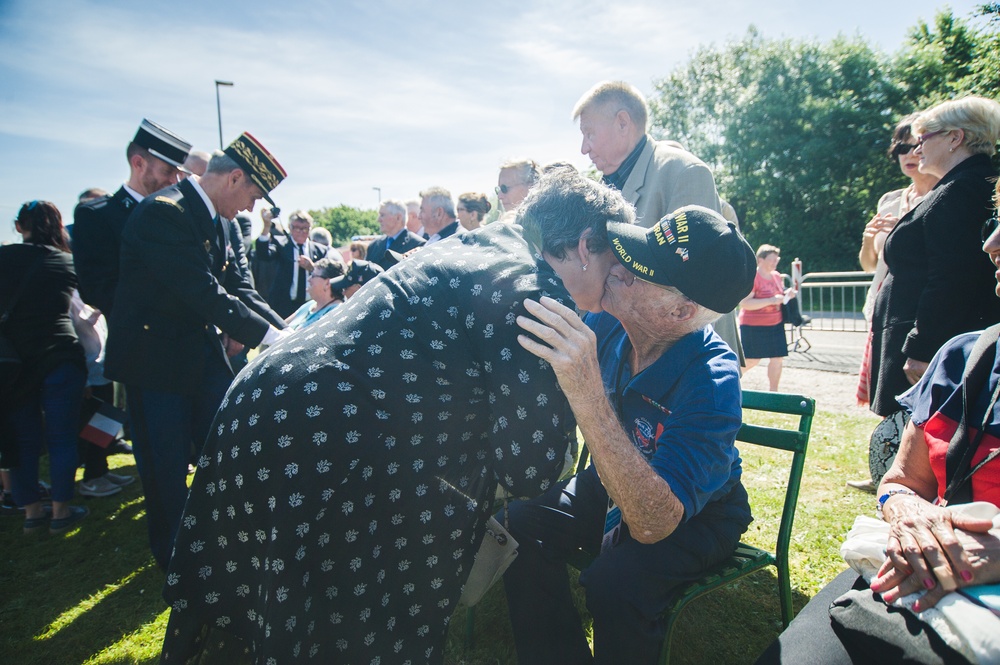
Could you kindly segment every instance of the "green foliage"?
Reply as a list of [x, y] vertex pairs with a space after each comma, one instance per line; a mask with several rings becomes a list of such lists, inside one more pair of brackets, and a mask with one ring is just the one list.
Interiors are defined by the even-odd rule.
[[802, 256], [808, 271], [855, 269], [860, 232], [881, 192], [901, 186], [901, 176], [884, 157], [883, 148], [903, 92], [890, 75], [886, 58], [859, 39], [838, 38], [827, 44], [767, 39], [751, 28], [742, 40], [730, 42], [720, 49], [699, 49], [689, 64], [655, 84], [658, 94], [651, 104], [657, 134], [678, 140], [713, 167], [721, 195], [736, 208], [745, 234], [753, 246], [769, 242], [781, 247], [785, 256]]
[[341, 246], [347, 244], [354, 235], [378, 235], [380, 232], [377, 220], [378, 213], [374, 210], [362, 210], [342, 204], [336, 207], [308, 211], [313, 218], [315, 225], [323, 227], [330, 231], [333, 239], [334, 246]]
[[977, 35], [967, 22], [953, 17], [950, 13], [940, 12], [935, 18], [933, 27], [922, 21], [910, 31], [907, 44], [900, 53], [895, 64], [895, 75], [907, 91], [907, 98], [914, 101], [917, 108], [941, 101], [967, 91], [969, 80], [976, 73]]
[[654, 135], [679, 141], [713, 168], [720, 195], [735, 207], [750, 245], [770, 243], [781, 247], [786, 257], [802, 257], [807, 272], [858, 269], [856, 258], [863, 226], [871, 218], [880, 195], [907, 183], [895, 164], [883, 155], [897, 119], [942, 100], [968, 94], [993, 97], [1000, 88], [1000, 5], [993, 3], [979, 8], [987, 24], [981, 28], [946, 11], [938, 13], [932, 25], [921, 22], [911, 30], [907, 43], [896, 55], [885, 55], [861, 39], [839, 37], [827, 42], [767, 39], [751, 26], [744, 38], [697, 50], [689, 62], [655, 83], [656, 94], [650, 102]]

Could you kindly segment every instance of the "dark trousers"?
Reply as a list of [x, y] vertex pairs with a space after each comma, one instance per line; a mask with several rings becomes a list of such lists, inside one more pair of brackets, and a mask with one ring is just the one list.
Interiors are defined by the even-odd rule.
[[77, 436], [79, 429], [79, 416], [87, 374], [83, 366], [64, 361], [46, 375], [40, 388], [10, 412], [10, 421], [19, 451], [19, 465], [12, 469], [13, 500], [20, 506], [29, 505], [39, 500], [39, 459], [43, 448], [47, 448], [49, 456], [52, 499], [59, 502], [68, 502], [73, 498], [75, 474], [78, 463], [77, 448]]
[[[79, 437], [78, 442], [79, 455], [84, 466], [83, 481], [89, 481], [104, 476], [109, 470], [107, 459], [112, 448], [111, 444], [106, 449]], [[114, 403], [114, 383], [109, 383], [91, 387], [91, 396], [110, 404]], [[93, 408], [89, 412], [85, 409], [80, 420], [80, 430], [86, 425], [93, 413]]]
[[756, 661], [756, 665], [772, 665], [810, 663], [829, 665], [850, 665], [852, 660], [832, 626], [829, 609], [832, 602], [851, 589], [858, 577], [855, 571], [848, 569], [839, 575], [811, 599], [791, 623]]
[[509, 510], [510, 531], [519, 544], [518, 556], [505, 574], [504, 583], [519, 662], [523, 665], [595, 663], [640, 665], [658, 661], [665, 628], [658, 617], [667, 604], [673, 587], [696, 578], [707, 567], [730, 555], [751, 520], [746, 492], [739, 484], [724, 499], [709, 504], [697, 516], [680, 524], [670, 536], [652, 545], [639, 544], [626, 533], [619, 544], [596, 558], [580, 575], [580, 582], [586, 591], [587, 607], [593, 617], [594, 653], [592, 658], [580, 619], [573, 605], [565, 561], [579, 549], [599, 552], [608, 497], [592, 465], [578, 476], [562, 482], [536, 499], [512, 503]]
[[158, 564], [165, 570], [168, 566], [187, 496], [187, 469], [192, 456], [200, 453], [214, 417], [233, 378], [221, 358], [208, 357], [206, 361], [206, 372], [195, 394], [189, 395], [144, 388], [133, 385], [127, 386], [129, 415], [132, 425], [133, 451], [144, 492], [148, 532], [152, 552]]

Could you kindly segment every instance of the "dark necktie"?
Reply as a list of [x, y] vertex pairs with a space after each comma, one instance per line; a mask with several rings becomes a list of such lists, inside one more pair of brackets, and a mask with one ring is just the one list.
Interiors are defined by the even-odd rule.
[[[306, 270], [300, 266], [298, 268], [298, 275], [296, 297], [296, 302], [304, 302], [306, 298]], [[305, 256], [303, 244], [298, 244], [299, 252], [299, 257]]]
[[217, 267], [221, 267], [221, 270], [225, 270], [227, 266], [228, 250], [228, 246], [226, 229], [219, 215], [216, 215], [213, 221], [215, 226], [220, 249], [220, 255], [217, 260]]

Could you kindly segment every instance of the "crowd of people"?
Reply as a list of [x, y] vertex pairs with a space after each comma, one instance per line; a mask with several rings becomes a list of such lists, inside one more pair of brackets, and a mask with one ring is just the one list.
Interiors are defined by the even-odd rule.
[[[754, 255], [706, 165], [676, 142], [652, 139], [644, 96], [628, 83], [612, 80], [586, 91], [572, 111], [599, 182], [566, 165], [513, 159], [499, 166], [496, 212], [487, 194], [428, 187], [416, 199], [380, 201], [378, 236], [341, 246], [303, 209], [284, 217], [270, 196], [288, 174], [261, 142], [244, 132], [224, 150], [204, 153], [159, 124], [144, 119], [126, 150], [130, 176], [116, 192], [84, 191], [68, 232], [56, 207], [42, 200], [23, 204], [15, 222], [24, 242], [0, 248], [0, 341], [20, 359], [0, 376], [0, 458], [8, 513], [23, 515], [25, 532], [66, 533], [89, 515], [74, 496], [110, 497], [136, 478], [110, 471], [106, 456], [120, 449], [133, 454], [144, 497], [150, 551], [167, 578], [163, 594], [172, 610], [161, 656], [164, 663], [399, 662], [441, 662], [446, 631], [479, 548], [498, 492], [516, 498], [496, 516], [520, 545], [504, 581], [519, 663], [648, 663], [658, 659], [670, 591], [729, 555], [753, 519], [734, 438], [741, 424], [740, 374], [766, 358], [771, 390], [777, 391], [787, 345], [780, 306], [796, 295], [777, 271], [780, 249], [763, 244]], [[929, 507], [953, 478], [948, 434], [929, 426], [955, 415], [939, 384], [961, 391], [963, 363], [976, 336], [949, 338], [1000, 322], [996, 217], [990, 227], [991, 156], [1000, 137], [1000, 103], [963, 97], [901, 120], [888, 151], [913, 184], [883, 197], [863, 236], [861, 265], [873, 271], [871, 330], [859, 394], [887, 419], [912, 412], [878, 506], [893, 527], [884, 564], [870, 586], [887, 600], [923, 584], [929, 607], [947, 589], [1000, 579], [996, 565], [955, 551], [956, 540], [993, 552], [987, 525]], [[125, 407], [131, 443], [88, 447], [78, 441], [85, 394]], [[987, 437], [964, 470], [972, 489], [948, 499], [996, 501], [996, 438]], [[593, 622], [592, 650], [572, 602], [566, 564], [580, 548], [596, 556], [580, 576]], [[564, 475], [565, 459], [577, 450], [579, 431], [593, 461], [577, 475]], [[942, 547], [914, 560], [910, 543], [926, 541], [929, 528]], [[768, 656], [804, 638], [795, 624]], [[254, 239], [249, 214], [262, 199], [262, 230]], [[50, 485], [40, 481], [39, 459], [48, 453]]]

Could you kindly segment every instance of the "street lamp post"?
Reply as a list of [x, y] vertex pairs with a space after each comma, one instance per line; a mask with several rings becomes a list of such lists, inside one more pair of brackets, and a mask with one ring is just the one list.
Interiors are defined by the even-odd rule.
[[229, 81], [225, 81], [215, 80], [215, 85], [217, 101], [218, 124], [219, 130], [219, 140], [220, 150], [224, 148], [223, 141], [223, 136], [221, 120], [221, 105], [219, 91], [219, 86], [233, 87], [234, 83]]
[[378, 199], [379, 205], [381, 202], [381, 188], [373, 185], [372, 189], [378, 192]]

